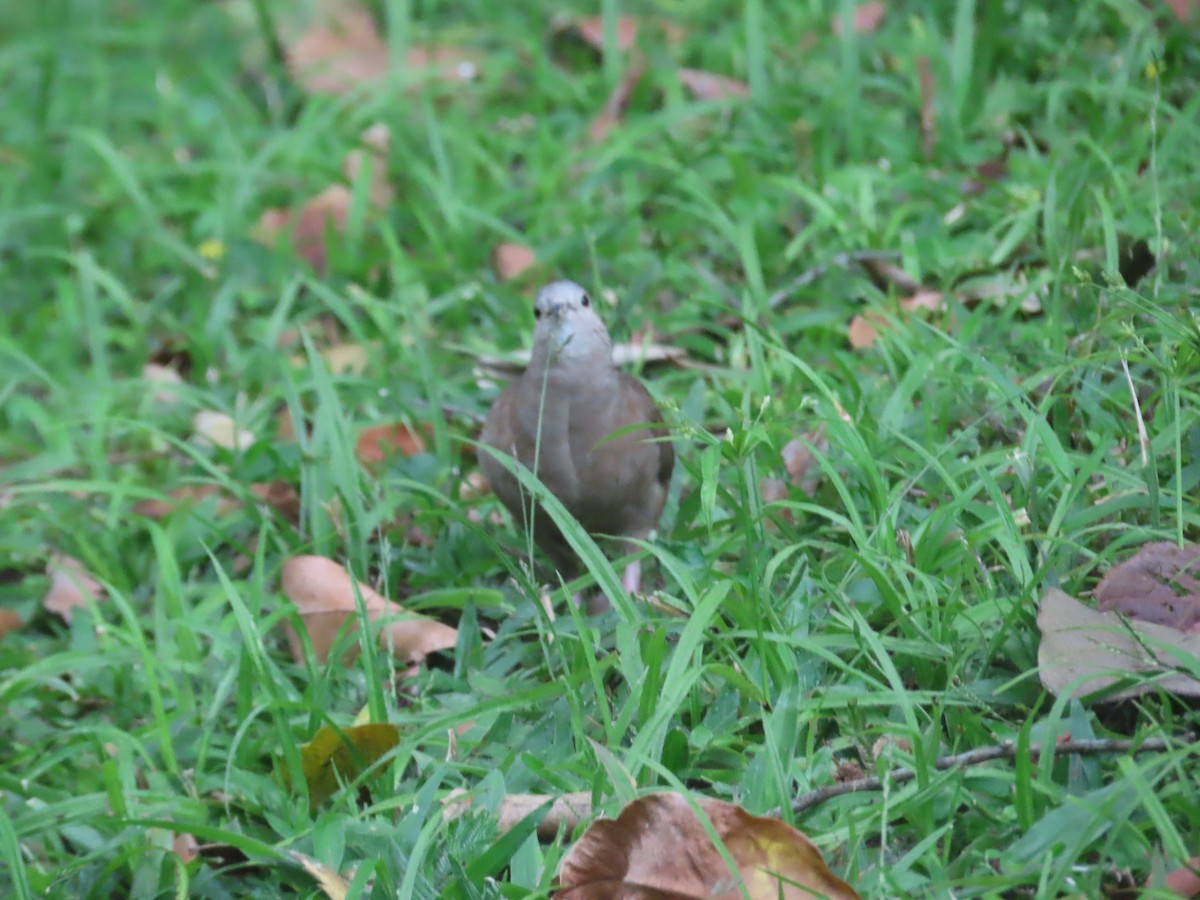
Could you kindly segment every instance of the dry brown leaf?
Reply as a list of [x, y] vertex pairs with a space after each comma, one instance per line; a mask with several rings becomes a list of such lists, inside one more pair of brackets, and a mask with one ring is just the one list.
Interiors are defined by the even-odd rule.
[[1200, 2], [1197, 0], [1165, 0], [1166, 4], [1171, 10], [1180, 22], [1186, 25], [1190, 22], [1194, 13], [1200, 10]]
[[381, 80], [388, 73], [388, 56], [387, 47], [370, 12], [356, 3], [346, 2], [329, 12], [307, 30], [294, 39], [281, 35], [288, 66], [293, 78], [304, 89], [313, 93], [341, 94], [361, 85]]
[[[568, 25], [584, 42], [599, 52], [604, 53], [604, 23], [602, 15], [572, 20]], [[617, 18], [616, 37], [617, 49], [622, 52], [629, 51], [637, 41], [638, 27], [637, 19], [630, 16], [621, 16]]]
[[[1166, 874], [1164, 887], [1170, 892], [1181, 898], [1189, 898], [1200, 897], [1200, 856], [1189, 858], [1182, 866]], [[1144, 886], [1148, 890], [1155, 886], [1150, 878]]]
[[247, 429], [239, 428], [233, 418], [227, 414], [211, 410], [202, 410], [195, 414], [192, 421], [194, 436], [198, 443], [209, 445], [231, 450], [246, 450], [256, 441], [255, 435]]
[[302, 866], [307, 873], [315, 880], [322, 891], [331, 900], [346, 900], [349, 892], [349, 883], [334, 869], [309, 856], [293, 850], [290, 854], [291, 858]]
[[[339, 632], [348, 619], [350, 630], [356, 630], [354, 585], [348, 572], [336, 562], [322, 557], [305, 555], [291, 558], [284, 564], [281, 579], [283, 593], [297, 608], [309, 635], [316, 659], [324, 664]], [[379, 594], [366, 584], [358, 581], [358, 587], [371, 622], [389, 619], [380, 634], [380, 645], [386, 649], [390, 646], [398, 659], [408, 662], [420, 662], [430, 653], [454, 647], [458, 638], [456, 629], [429, 618], [408, 613], [402, 607]], [[304, 660], [303, 643], [288, 622], [287, 634], [293, 657], [300, 664]], [[347, 662], [357, 655], [358, 647], [355, 642], [347, 653]]]
[[[153, 498], [139, 502], [133, 508], [133, 513], [157, 520], [161, 520], [177, 510], [195, 505], [214, 495], [220, 495], [215, 508], [215, 516], [222, 517], [243, 507], [242, 501], [237, 497], [222, 493], [222, 488], [214, 483], [185, 485], [168, 492], [166, 499]], [[249, 491], [259, 500], [292, 522], [299, 521], [299, 495], [292, 485], [281, 479], [266, 483], [256, 483], [249, 486]]]
[[199, 844], [194, 835], [187, 833], [175, 833], [172, 842], [172, 848], [174, 853], [185, 866], [196, 860], [199, 856]]
[[[555, 796], [536, 794], [508, 794], [502, 799], [498, 812], [498, 828], [501, 833], [509, 831], [526, 817], [548, 801], [552, 804], [536, 828], [540, 841], [551, 842], [561, 830], [569, 834], [592, 814], [591, 791], [581, 791]], [[460, 817], [471, 809], [472, 799], [465, 791], [450, 795], [446, 800], [443, 811], [443, 821], [449, 821]]]
[[46, 610], [56, 614], [70, 624], [75, 608], [86, 606], [89, 601], [102, 602], [107, 596], [104, 588], [86, 569], [81, 562], [75, 558], [55, 553], [50, 559], [46, 570], [51, 582], [42, 604]]
[[751, 96], [749, 86], [739, 80], [726, 76], [688, 68], [678, 69], [678, 77], [682, 85], [695, 99], [713, 101], [731, 98], [743, 98]]
[[882, 291], [887, 292], [891, 287], [895, 287], [898, 293], [912, 295], [924, 289], [922, 285], [901, 266], [887, 259], [872, 257], [861, 260], [861, 265], [876, 286]]
[[1115, 611], [1139, 620], [1169, 626], [1182, 631], [1200, 632], [1200, 544], [1188, 543], [1181, 548], [1171, 542], [1154, 542], [1142, 546], [1134, 556], [1115, 566], [1101, 579], [1094, 592], [1098, 608], [1103, 611]]
[[781, 455], [791, 483], [810, 497], [814, 494], [820, 477], [820, 470], [816, 466], [816, 458], [813, 448], [823, 454], [828, 450], [829, 444], [823, 425], [814, 430], [806, 432], [783, 447]]
[[945, 305], [943, 292], [921, 288], [911, 296], [901, 300], [900, 305], [901, 309], [907, 312], [914, 312], [918, 310], [924, 310], [934, 312], [942, 311]]
[[492, 254], [492, 264], [497, 277], [502, 282], [508, 282], [516, 279], [536, 265], [536, 257], [532, 249], [523, 244], [508, 242], [504, 242], [494, 246]]
[[644, 74], [644, 64], [642, 60], [635, 58], [626, 67], [621, 79], [607, 98], [600, 113], [589, 126], [589, 140], [594, 144], [602, 142], [615, 127], [620, 124], [621, 117], [627, 107], [634, 90]]
[[[296, 210], [278, 207], [264, 210], [253, 235], [261, 243], [271, 246], [282, 236], [288, 235], [296, 252], [318, 272], [324, 271], [327, 261], [327, 235], [343, 233], [346, 229], [353, 200], [353, 190], [346, 184], [331, 184], [307, 200]], [[363, 146], [351, 150], [343, 161], [342, 170], [348, 184], [354, 184], [369, 159], [371, 167], [367, 196], [373, 211], [377, 212], [387, 207], [393, 200], [393, 190], [387, 175], [387, 155], [391, 135], [386, 126], [378, 123], [366, 129], [360, 137]]]
[[[193, 505], [221, 491], [219, 486], [211, 483], [185, 485], [168, 492], [166, 499], [153, 498], [141, 501], [134, 505], [133, 510], [135, 514], [156, 520], [163, 519], [180, 507]], [[239, 503], [231, 498], [223, 498], [217, 504], [217, 515], [219, 516], [239, 507]]]
[[864, 349], [873, 345], [878, 339], [881, 328], [886, 329], [888, 323], [885, 317], [878, 313], [869, 311], [861, 315], [855, 315], [848, 326], [848, 336], [851, 347], [855, 349]]
[[398, 454], [409, 457], [425, 452], [427, 448], [427, 440], [432, 434], [430, 427], [426, 424], [415, 430], [402, 421], [366, 428], [359, 435], [356, 446], [356, 456], [363, 464], [376, 464]]
[[[365, 372], [368, 366], [371, 347], [355, 343], [340, 343], [320, 351], [320, 355], [328, 368], [331, 374], [359, 376]], [[301, 365], [305, 359], [300, 356]]]
[[23, 623], [19, 614], [15, 611], [10, 609], [5, 608], [0, 610], [0, 639], [8, 633], [20, 629]]
[[[602, 819], [594, 822], [563, 859], [558, 876], [560, 887], [554, 897], [569, 900], [654, 896], [734, 899], [744, 896], [735, 879], [686, 798], [673, 792], [646, 795], [626, 806], [616, 820]], [[782, 898], [811, 900], [814, 891], [833, 900], [859, 898], [857, 893], [829, 870], [816, 847], [805, 835], [780, 820], [754, 816], [734, 804], [703, 797], [694, 797], [738, 867], [740, 877], [752, 900]]]
[[[863, 3], [856, 7], [853, 13], [853, 29], [858, 34], [866, 34], [873, 33], [882, 22], [886, 14], [886, 6], [877, 0], [871, 2]], [[833, 33], [839, 37], [842, 33], [842, 18], [840, 14], [835, 14], [832, 25]]]
[[[1042, 635], [1038, 653], [1039, 676], [1047, 690], [1058, 696], [1069, 689], [1075, 694], [1086, 694], [1107, 688], [1125, 675], [1161, 673], [1177, 667], [1165, 646], [1200, 658], [1200, 633], [1185, 633], [1165, 625], [1122, 618], [1119, 614], [1091, 609], [1058, 589], [1050, 588], [1043, 597], [1038, 615], [1038, 625]], [[1200, 681], [1177, 671], [1125, 689], [1109, 698], [1116, 700], [1161, 689], [1182, 696], [1200, 696]]]

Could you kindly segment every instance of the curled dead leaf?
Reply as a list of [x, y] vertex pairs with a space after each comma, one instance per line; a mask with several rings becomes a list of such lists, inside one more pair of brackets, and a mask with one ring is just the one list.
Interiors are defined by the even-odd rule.
[[50, 586], [43, 600], [43, 608], [58, 615], [69, 623], [76, 608], [87, 605], [89, 601], [99, 602], [105, 599], [107, 595], [105, 589], [87, 570], [79, 560], [65, 555], [55, 554], [50, 557], [46, 572], [50, 577]]
[[749, 86], [742, 81], [726, 76], [688, 68], [681, 68], [677, 74], [682, 86], [696, 99], [706, 101], [714, 101], [731, 98], [743, 98], [751, 96]]
[[[308, 633], [317, 662], [325, 663], [342, 627], [347, 624], [351, 631], [356, 630], [355, 584], [346, 570], [334, 561], [322, 557], [305, 555], [291, 558], [284, 563], [281, 580], [283, 593], [297, 608]], [[390, 647], [396, 658], [408, 662], [420, 662], [430, 653], [454, 647], [457, 641], [457, 630], [436, 620], [410, 613], [378, 593], [365, 583], [358, 582], [357, 587], [372, 623], [387, 620], [380, 633], [380, 644], [386, 649]], [[303, 645], [298, 633], [287, 623], [287, 634], [293, 657], [299, 664], [304, 662]], [[358, 646], [356, 642], [347, 652], [347, 661], [357, 655]]]
[[1200, 696], [1200, 681], [1180, 671], [1171, 654], [1180, 653], [1200, 658], [1200, 633], [1187, 633], [1165, 625], [1122, 618], [1118, 613], [1091, 609], [1058, 589], [1050, 588], [1043, 597], [1037, 619], [1041, 635], [1038, 653], [1039, 676], [1046, 689], [1057, 696], [1069, 690], [1075, 694], [1085, 694], [1106, 689], [1124, 676], [1137, 675], [1156, 676], [1122, 690], [1109, 698], [1115, 700], [1161, 689], [1182, 696]]
[[644, 796], [627, 805], [616, 819], [602, 819], [593, 823], [563, 859], [558, 876], [560, 900], [624, 896], [655, 896], [721, 898], [742, 898], [742, 884], [751, 898], [805, 898], [809, 900], [815, 895], [840, 900], [859, 897], [857, 893], [829, 870], [814, 844], [803, 834], [780, 820], [754, 816], [735, 804], [703, 797], [694, 797], [738, 868], [732, 873], [686, 798], [678, 793], [657, 793]]

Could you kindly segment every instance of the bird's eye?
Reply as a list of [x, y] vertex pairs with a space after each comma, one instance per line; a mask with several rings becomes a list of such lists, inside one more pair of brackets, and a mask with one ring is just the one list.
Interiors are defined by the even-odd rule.
[[540, 319], [542, 315], [542, 311], [539, 307], [534, 307], [534, 313], [535, 319]]
[[585, 292], [582, 297], [582, 306], [587, 307], [591, 306], [591, 301], [589, 296]]

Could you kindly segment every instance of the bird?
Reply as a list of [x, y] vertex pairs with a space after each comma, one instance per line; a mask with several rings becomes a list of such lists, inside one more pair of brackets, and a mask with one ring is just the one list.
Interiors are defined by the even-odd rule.
[[[615, 366], [610, 335], [585, 288], [571, 280], [550, 282], [539, 291], [534, 302], [535, 328], [531, 358], [526, 370], [497, 397], [484, 423], [479, 442], [512, 457], [532, 471], [589, 534], [644, 539], [656, 528], [665, 504], [674, 464], [674, 453], [661, 412], [643, 383]], [[577, 576], [580, 563], [559, 529], [540, 508], [530, 509], [529, 497], [511, 471], [486, 449], [479, 456], [482, 469], [494, 492], [515, 519], [527, 529], [566, 581]], [[640, 593], [641, 565], [635, 559], [623, 570], [622, 585], [631, 596]]]

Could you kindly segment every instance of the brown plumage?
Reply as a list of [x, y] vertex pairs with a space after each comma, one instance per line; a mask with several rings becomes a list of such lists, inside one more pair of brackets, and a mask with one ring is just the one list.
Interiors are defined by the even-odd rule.
[[[674, 463], [674, 452], [665, 435], [661, 413], [641, 382], [614, 367], [610, 337], [583, 288], [567, 280], [544, 286], [535, 300], [536, 329], [531, 360], [527, 370], [500, 395], [489, 413], [481, 437], [482, 442], [512, 456], [533, 471], [590, 534], [645, 538], [656, 526], [663, 508]], [[480, 454], [481, 466], [495, 492], [517, 521], [527, 527], [529, 500], [516, 478], [486, 451]], [[578, 560], [549, 517], [536, 508], [532, 524], [534, 538], [566, 579], [578, 573]], [[624, 585], [632, 593], [639, 591], [640, 567], [635, 561], [625, 570]], [[640, 425], [659, 426], [637, 428], [612, 439], [612, 433]]]

